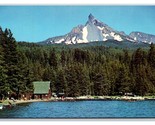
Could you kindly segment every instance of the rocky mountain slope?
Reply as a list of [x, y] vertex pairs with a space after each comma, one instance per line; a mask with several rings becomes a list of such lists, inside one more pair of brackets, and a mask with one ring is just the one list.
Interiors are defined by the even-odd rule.
[[120, 42], [125, 41], [134, 42], [139, 43], [137, 42], [151, 43], [155, 43], [155, 36], [153, 35], [148, 34], [140, 32], [133, 32], [128, 35], [121, 31], [121, 32], [118, 31], [110, 27], [106, 24], [98, 20], [91, 14], [88, 16], [88, 20], [85, 25], [78, 25], [78, 26], [73, 28], [68, 34], [61, 36], [53, 37], [38, 43], [45, 44], [57, 44], [61, 43], [68, 44], [85, 43], [100, 41], [114, 40]]

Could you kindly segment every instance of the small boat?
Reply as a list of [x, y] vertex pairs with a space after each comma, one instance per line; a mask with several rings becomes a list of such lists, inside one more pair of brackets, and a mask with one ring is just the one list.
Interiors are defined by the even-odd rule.
[[12, 108], [16, 106], [16, 103], [12, 102], [8, 101], [10, 100], [7, 100], [3, 101], [3, 103], [0, 103], [0, 109], [8, 109]]
[[3, 104], [0, 104], [0, 110], [4, 109], [3, 108]]

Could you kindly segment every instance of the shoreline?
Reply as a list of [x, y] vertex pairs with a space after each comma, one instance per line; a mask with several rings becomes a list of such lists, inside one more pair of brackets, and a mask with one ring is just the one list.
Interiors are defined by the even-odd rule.
[[[155, 97], [153, 96], [143, 96], [145, 97], [138, 96], [134, 97], [128, 96], [93, 96], [95, 97], [91, 96], [81, 96], [79, 97], [71, 97], [59, 98], [43, 99], [39, 99], [23, 100], [6, 100], [10, 103], [6, 104], [2, 103], [4, 105], [15, 105], [27, 103], [40, 102], [52, 102], [67, 101], [136, 101], [151, 100], [155, 100]], [[5, 99], [4, 103], [6, 101]]]
[[62, 101], [136, 101], [151, 100], [155, 100], [155, 97], [149, 96], [151, 97], [145, 97], [145, 96], [143, 97], [139, 96], [135, 97], [125, 96], [98, 96], [94, 97], [90, 96], [82, 96], [80, 97], [73, 97], [59, 98], [43, 99], [42, 101], [42, 99], [22, 100], [16, 100], [15, 103], [18, 104], [28, 103], [37, 102], [55, 102], [59, 101], [57, 102]]
[[35, 99], [33, 100], [15, 100], [15, 104], [21, 104], [26, 103], [39, 102], [44, 102], [49, 100], [47, 100]]

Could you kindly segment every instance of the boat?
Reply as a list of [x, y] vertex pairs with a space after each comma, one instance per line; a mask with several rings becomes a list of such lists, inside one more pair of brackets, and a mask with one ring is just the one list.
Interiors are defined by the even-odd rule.
[[4, 109], [3, 108], [3, 104], [0, 104], [0, 110]]
[[8, 109], [12, 108], [16, 106], [16, 103], [14, 102], [9, 101], [11, 100], [6, 100], [1, 103], [0, 104], [0, 109]]

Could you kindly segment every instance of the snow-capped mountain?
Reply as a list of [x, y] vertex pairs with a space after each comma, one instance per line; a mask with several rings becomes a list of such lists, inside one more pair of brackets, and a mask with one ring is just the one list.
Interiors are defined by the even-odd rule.
[[[57, 44], [61, 43], [70, 44], [83, 43], [87, 43], [97, 41], [101, 41], [114, 40], [119, 42], [123, 41], [136, 42], [143, 41], [141, 42], [147, 42], [145, 38], [145, 41], [144, 40], [145, 35], [142, 39], [140, 35], [136, 35], [136, 33], [132, 33], [129, 35], [127, 35], [123, 32], [122, 31], [120, 32], [110, 27], [106, 24], [98, 20], [91, 14], [88, 16], [88, 20], [85, 25], [78, 25], [78, 26], [73, 28], [68, 34], [62, 36], [54, 37], [48, 39], [39, 43], [53, 44]], [[155, 37], [153, 37], [152, 38], [155, 42]], [[144, 35], [143, 33], [142, 36]], [[147, 39], [149, 39], [148, 37]], [[150, 44], [150, 41], [149, 42]]]
[[129, 35], [130, 37], [137, 41], [151, 44], [151, 43], [155, 43], [155, 35], [148, 34], [140, 32], [131, 32]]

